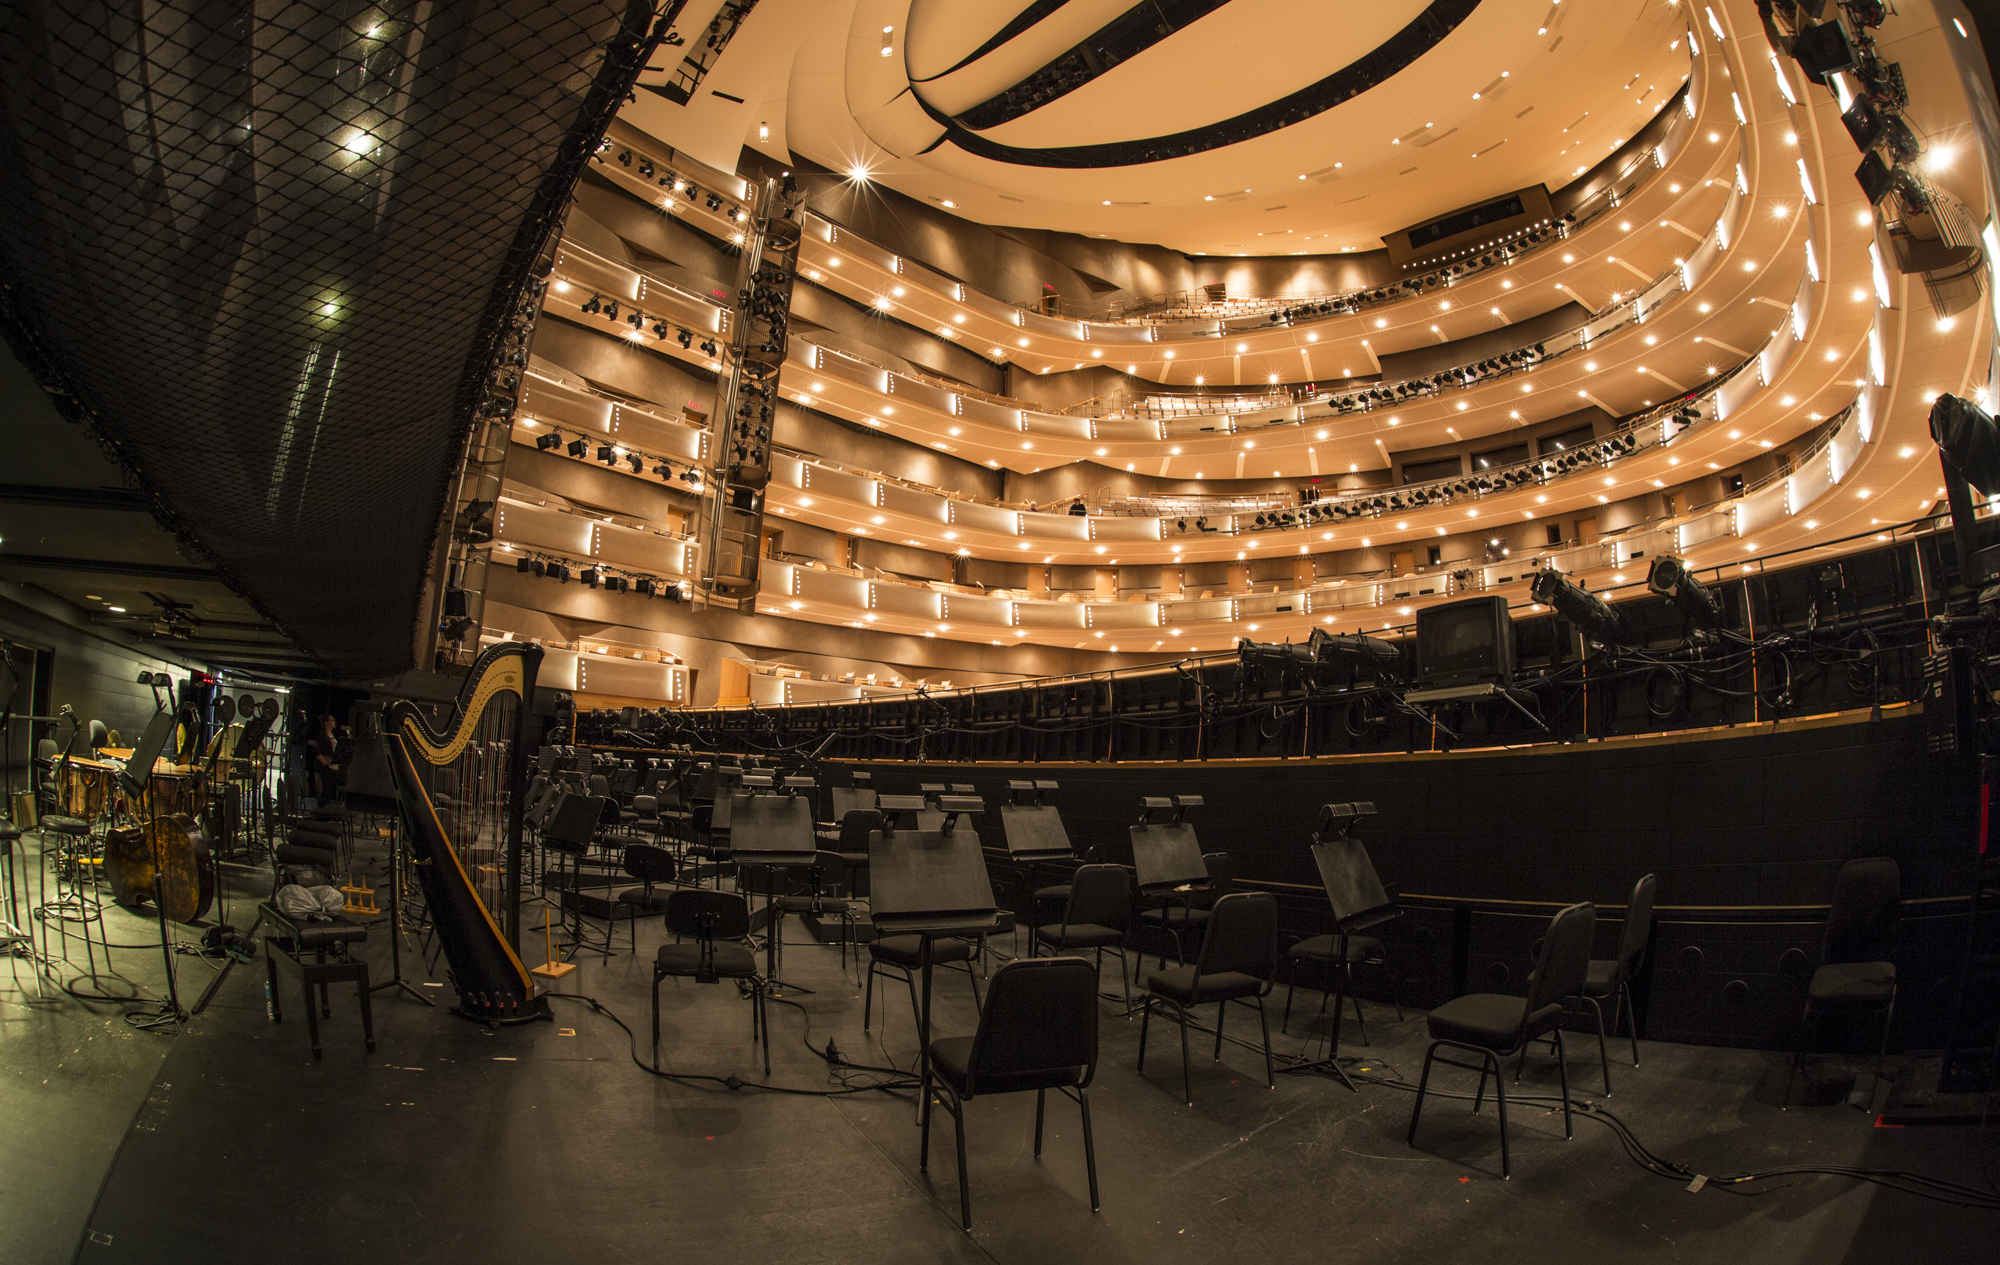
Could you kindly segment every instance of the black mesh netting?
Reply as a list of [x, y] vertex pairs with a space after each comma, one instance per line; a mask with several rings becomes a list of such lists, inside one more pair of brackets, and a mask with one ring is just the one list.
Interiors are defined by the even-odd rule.
[[587, 156], [650, 52], [654, 10], [649, 0], [389, 0], [385, 3], [20, 0], [0, 7], [0, 315], [7, 339], [71, 418], [91, 427], [150, 495], [161, 521], [331, 671], [372, 676], [409, 665], [423, 581], [458, 457], [499, 362], [529, 271]]

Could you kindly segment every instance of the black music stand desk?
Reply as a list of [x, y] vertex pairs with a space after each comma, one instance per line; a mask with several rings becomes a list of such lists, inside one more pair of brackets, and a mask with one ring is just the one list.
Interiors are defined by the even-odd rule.
[[920, 937], [922, 986], [918, 1018], [920, 1054], [919, 1079], [927, 1071], [933, 972], [930, 947], [935, 938], [985, 933], [999, 929], [999, 913], [976, 829], [958, 819], [982, 811], [982, 801], [974, 796], [941, 796], [937, 810], [943, 818], [940, 829], [892, 829], [896, 817], [916, 817], [924, 808], [921, 797], [884, 795], [879, 800], [886, 828], [870, 835], [871, 916], [878, 935], [915, 935]]
[[773, 789], [769, 776], [745, 775], [744, 786], [729, 791], [731, 859], [739, 865], [765, 866], [767, 989], [786, 987], [807, 994], [814, 990], [782, 983], [776, 976], [777, 949], [782, 933], [783, 911], [776, 894], [779, 873], [782, 869], [809, 867], [815, 863], [817, 846], [810, 778], [787, 778], [784, 791]]
[[1350, 938], [1401, 916], [1403, 911], [1386, 892], [1361, 841], [1344, 833], [1330, 838], [1317, 835], [1311, 851], [1335, 918], [1336, 958], [1332, 982], [1335, 988], [1333, 1025], [1327, 1057], [1304, 1066], [1314, 1070], [1331, 1071], [1353, 1090], [1356, 1086], [1337, 1062], [1345, 998], [1345, 960]]

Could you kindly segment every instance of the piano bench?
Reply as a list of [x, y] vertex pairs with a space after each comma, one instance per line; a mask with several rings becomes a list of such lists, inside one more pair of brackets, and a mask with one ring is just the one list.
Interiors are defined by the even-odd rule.
[[366, 940], [369, 928], [340, 919], [324, 922], [295, 922], [267, 901], [258, 906], [264, 918], [277, 930], [264, 941], [271, 1018], [274, 1023], [282, 1023], [278, 972], [280, 967], [300, 981], [304, 994], [308, 1032], [314, 1059], [323, 1057], [318, 1020], [331, 1015], [326, 986], [347, 981], [355, 982], [367, 1051], [375, 1052], [367, 963], [348, 955], [348, 947]]

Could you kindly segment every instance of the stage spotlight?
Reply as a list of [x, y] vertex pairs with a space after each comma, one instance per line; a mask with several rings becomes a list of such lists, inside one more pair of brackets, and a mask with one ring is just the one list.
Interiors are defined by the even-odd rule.
[[596, 457], [599, 462], [608, 465], [614, 463], [616, 456], [613, 446], [606, 444], [599, 444], [596, 453]]
[[620, 152], [617, 157], [620, 164], [627, 167], [631, 166], [633, 159], [633, 153], [628, 149]]
[[552, 431], [537, 438], [536, 443], [537, 449], [544, 452], [552, 450], [561, 446], [563, 442], [559, 432]]
[[603, 314], [609, 320], [615, 321], [619, 318], [620, 308], [617, 300], [608, 300], [603, 305]]
[[652, 330], [657, 340], [664, 341], [671, 331], [671, 327], [663, 322], [657, 322], [652, 326]]
[[593, 294], [590, 299], [583, 303], [579, 309], [584, 313], [599, 313], [602, 309], [601, 295]]
[[547, 573], [562, 583], [567, 583], [571, 577], [571, 572], [565, 563], [550, 563], [547, 568]]
[[711, 357], [718, 356], [718, 348], [716, 343], [711, 339], [705, 339], [700, 345], [700, 350], [705, 354]]
[[525, 556], [517, 559], [517, 572], [524, 574], [531, 573], [534, 565], [533, 560]]
[[1944, 464], [1984, 495], [1991, 496], [2000, 492], [2000, 435], [1993, 418], [1971, 401], [1949, 394], [1942, 394], [1935, 400], [1928, 416], [1931, 436], [1940, 449]]
[[547, 576], [549, 572], [549, 566], [540, 560], [534, 560], [530, 568], [531, 573], [538, 578]]
[[698, 489], [702, 480], [701, 472], [693, 468], [689, 468], [681, 473], [680, 477], [682, 481], [686, 482]]
[[692, 333], [685, 329], [677, 330], [676, 338], [680, 345], [685, 349], [690, 348], [693, 340]]
[[636, 587], [639, 594], [648, 597], [656, 596], [658, 591], [658, 583], [653, 579], [643, 577], [636, 581]]
[[705, 199], [706, 208], [712, 211], [719, 209], [721, 205], [721, 198], [713, 193], [709, 193]]
[[626, 320], [632, 329], [639, 330], [643, 328], [646, 318], [642, 311], [635, 309], [626, 315]]
[[1716, 597], [1692, 575], [1680, 559], [1662, 555], [1651, 564], [1648, 576], [1648, 588], [1653, 592], [1669, 598], [1686, 619], [1701, 629], [1712, 628], [1720, 618], [1720, 607]]
[[1574, 624], [1585, 637], [1606, 644], [1617, 644], [1625, 638], [1624, 620], [1611, 606], [1568, 580], [1559, 570], [1549, 567], [1537, 574], [1530, 590], [1535, 601], [1551, 607], [1560, 615]]
[[656, 170], [654, 165], [650, 159], [642, 159], [639, 166], [639, 174], [645, 178], [650, 178], [654, 177]]
[[576, 458], [582, 458], [587, 455], [589, 445], [580, 435], [566, 446], [566, 450], [569, 455]]
[[579, 578], [587, 588], [597, 588], [600, 574], [595, 567], [583, 569]]
[[643, 472], [644, 466], [643, 458], [636, 452], [627, 452], [625, 459], [632, 472], [636, 474]]

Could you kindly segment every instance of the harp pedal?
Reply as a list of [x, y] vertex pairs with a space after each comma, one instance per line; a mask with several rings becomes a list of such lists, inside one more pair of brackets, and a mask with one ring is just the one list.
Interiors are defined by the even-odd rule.
[[338, 889], [346, 895], [346, 903], [342, 912], [346, 914], [378, 915], [382, 912], [374, 903], [374, 891], [371, 887], [343, 885]]

